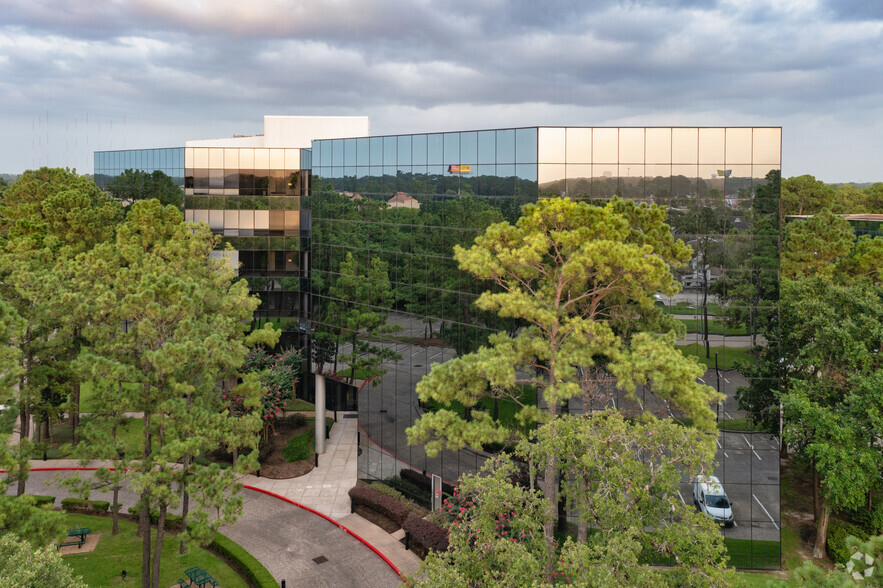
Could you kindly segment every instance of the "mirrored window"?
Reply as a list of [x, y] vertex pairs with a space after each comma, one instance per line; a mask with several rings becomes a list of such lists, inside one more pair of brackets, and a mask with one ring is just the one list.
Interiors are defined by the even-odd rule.
[[209, 166], [209, 157], [207, 148], [193, 148], [194, 158], [194, 167], [207, 169]]
[[254, 170], [254, 149], [250, 148], [244, 148], [239, 150], [239, 165], [240, 169], [247, 170]]
[[672, 163], [677, 164], [685, 164], [698, 162], [698, 128], [674, 128], [672, 131]]
[[447, 165], [460, 163], [460, 133], [444, 133], [444, 159], [443, 163]]
[[[565, 161], [565, 128], [542, 127], [537, 130], [538, 136], [538, 163], [563, 164]], [[541, 178], [540, 182], [541, 186], [543, 182]]]
[[374, 166], [383, 164], [383, 137], [369, 137], [370, 149], [370, 165]]
[[411, 165], [412, 161], [412, 140], [410, 135], [398, 136], [397, 157], [397, 165]]
[[621, 128], [619, 131], [619, 162], [625, 164], [644, 163], [644, 128]]
[[496, 162], [499, 164], [515, 164], [515, 131], [512, 129], [496, 130]]
[[537, 163], [537, 128], [515, 129], [516, 139], [516, 163]]
[[397, 138], [394, 136], [383, 137], [383, 165], [396, 165], [397, 161]]
[[725, 130], [722, 128], [701, 128], [699, 131], [699, 164], [722, 164], [725, 160]]
[[432, 165], [444, 165], [445, 161], [444, 146], [444, 136], [440, 134], [431, 134], [427, 136], [428, 146], [428, 163]]
[[478, 134], [478, 152], [477, 163], [482, 164], [493, 164], [496, 160], [496, 133], [493, 131], [480, 131]]
[[336, 139], [331, 142], [331, 158], [330, 165], [337, 166], [342, 166], [344, 163], [344, 143], [343, 139]]
[[[265, 148], [256, 148], [254, 151], [255, 158], [254, 163], [256, 170], [267, 170], [270, 168], [269, 153], [269, 149]], [[323, 151], [323, 157], [327, 148], [327, 144]]]
[[605, 164], [616, 163], [618, 160], [618, 128], [595, 128], [593, 131], [593, 146], [592, 151], [593, 163], [601, 163]]
[[728, 164], [750, 164], [752, 155], [752, 128], [727, 128], [725, 131], [725, 159]]
[[467, 164], [473, 164], [477, 163], [477, 132], [464, 132], [460, 134], [460, 163]]
[[781, 128], [755, 128], [753, 132], [753, 156], [752, 163], [756, 164], [779, 164], [781, 160]]
[[592, 161], [591, 153], [592, 147], [592, 128], [584, 128], [572, 127], [566, 129], [566, 141], [565, 154], [566, 163], [571, 163], [586, 164]]
[[412, 165], [425, 165], [427, 162], [427, 135], [414, 135], [411, 137], [412, 147]]
[[357, 152], [357, 166], [366, 166], [370, 165], [370, 147], [369, 138], [356, 138]]

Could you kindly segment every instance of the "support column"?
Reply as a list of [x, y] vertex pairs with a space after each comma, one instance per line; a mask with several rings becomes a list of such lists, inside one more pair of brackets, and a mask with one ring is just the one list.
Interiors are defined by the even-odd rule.
[[317, 454], [324, 454], [325, 450], [326, 431], [325, 414], [326, 410], [325, 379], [322, 375], [316, 373], [315, 380], [315, 449]]

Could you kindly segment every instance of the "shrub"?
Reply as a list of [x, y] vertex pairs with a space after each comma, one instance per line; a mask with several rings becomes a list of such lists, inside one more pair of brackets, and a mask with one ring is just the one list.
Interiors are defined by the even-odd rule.
[[369, 488], [379, 493], [390, 497], [400, 501], [404, 501], [404, 496], [397, 490], [381, 482], [374, 482], [369, 485]]
[[25, 495], [34, 500], [34, 506], [41, 507], [48, 504], [50, 508], [54, 506], [54, 503], [56, 498], [55, 496], [39, 495]]
[[[423, 490], [431, 493], [432, 487], [431, 477], [423, 474], [415, 470], [404, 468], [399, 472], [402, 478], [414, 484]], [[442, 486], [443, 493], [454, 495], [454, 486], [443, 481]]]
[[407, 507], [396, 499], [384, 495], [369, 488], [359, 487], [354, 487], [348, 491], [353, 507], [359, 505], [369, 508], [386, 517], [399, 526], [407, 519], [410, 513]]
[[418, 498], [426, 500], [429, 493], [429, 490], [424, 491], [413, 483], [398, 476], [394, 476], [384, 481], [386, 485], [397, 490], [397, 491], [406, 496], [413, 498]]
[[90, 514], [95, 513], [105, 513], [109, 511], [110, 506], [110, 502], [106, 501], [95, 501], [78, 498], [66, 498], [61, 501], [62, 509], [67, 512], [73, 512]]
[[415, 542], [420, 546], [428, 550], [445, 551], [448, 549], [448, 531], [442, 527], [426, 519], [417, 517], [410, 517], [402, 524], [402, 528], [409, 534], [411, 541]]
[[849, 521], [859, 526], [871, 536], [877, 535], [883, 533], [883, 503], [877, 501], [869, 512], [867, 508], [861, 508], [841, 513], [841, 515], [845, 515]]
[[852, 555], [851, 551], [846, 544], [846, 537], [853, 536], [863, 541], [867, 541], [869, 537], [867, 533], [859, 527], [851, 523], [837, 519], [831, 518], [828, 525], [827, 536], [826, 551], [835, 563], [846, 564]]
[[314, 452], [313, 440], [314, 438], [314, 432], [310, 431], [301, 435], [291, 438], [282, 452], [283, 455], [288, 462], [294, 462], [304, 460], [313, 456]]
[[245, 575], [249, 581], [249, 585], [259, 588], [277, 588], [278, 585], [273, 577], [265, 567], [242, 547], [220, 533], [216, 533], [210, 547]]
[[[182, 516], [168, 513], [167, 512], [164, 527], [166, 530], [179, 531], [182, 529]], [[157, 525], [159, 520], [159, 511], [155, 509], [151, 509], [150, 514], [150, 521], [152, 525]], [[128, 508], [128, 512], [137, 519], [139, 516], [140, 508], [136, 506]]]

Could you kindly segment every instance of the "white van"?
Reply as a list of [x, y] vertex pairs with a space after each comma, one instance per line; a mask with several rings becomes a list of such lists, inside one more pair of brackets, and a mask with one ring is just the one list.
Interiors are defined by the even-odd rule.
[[731, 504], [718, 478], [714, 476], [699, 475], [694, 479], [693, 488], [693, 498], [700, 511], [708, 515], [717, 522], [727, 527], [733, 527], [734, 521]]

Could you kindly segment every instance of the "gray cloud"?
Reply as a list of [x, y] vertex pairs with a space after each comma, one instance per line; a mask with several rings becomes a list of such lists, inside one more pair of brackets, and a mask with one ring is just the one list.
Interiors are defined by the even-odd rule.
[[[0, 170], [16, 171], [45, 156], [90, 161], [84, 135], [95, 149], [98, 119], [102, 121], [102, 147], [167, 145], [194, 138], [260, 131], [261, 114], [369, 114], [377, 132], [528, 124], [785, 124], [795, 125], [794, 137], [814, 136], [808, 129], [830, 129], [833, 134], [863, 133], [852, 142], [879, 153], [882, 139], [864, 136], [881, 114], [883, 21], [869, 2], [816, 4], [802, 0], [641, 1], [513, 0], [334, 1], [238, 0], [94, 0], [84, 4], [58, 0], [0, 0], [0, 128], [17, 130], [4, 143]], [[834, 179], [854, 178], [873, 169], [869, 155], [845, 158], [836, 152], [817, 156], [795, 140], [796, 149], [806, 151], [807, 167], [826, 165]], [[839, 173], [825, 157], [842, 157]], [[30, 155], [16, 148], [16, 144], [32, 145]], [[785, 154], [789, 148], [789, 128], [785, 129]]]

